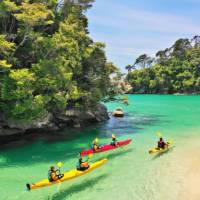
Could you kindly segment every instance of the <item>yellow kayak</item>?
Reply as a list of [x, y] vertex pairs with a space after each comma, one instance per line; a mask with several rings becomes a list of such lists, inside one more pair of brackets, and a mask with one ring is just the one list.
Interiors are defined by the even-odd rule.
[[72, 179], [76, 177], [81, 176], [91, 171], [96, 168], [100, 167], [101, 166], [107, 162], [107, 159], [103, 159], [101, 160], [96, 162], [90, 165], [90, 166], [87, 170], [83, 171], [79, 171], [75, 169], [64, 173], [64, 177], [56, 181], [52, 182], [51, 182], [47, 179], [42, 180], [36, 183], [30, 184], [28, 184], [26, 185], [28, 190], [38, 189], [39, 188], [49, 186], [56, 184], [58, 184], [65, 181]]
[[149, 154], [160, 153], [162, 153], [168, 151], [171, 147], [172, 149], [173, 141], [168, 141], [166, 146], [163, 150], [163, 148], [159, 148], [157, 147], [150, 150], [149, 149]]

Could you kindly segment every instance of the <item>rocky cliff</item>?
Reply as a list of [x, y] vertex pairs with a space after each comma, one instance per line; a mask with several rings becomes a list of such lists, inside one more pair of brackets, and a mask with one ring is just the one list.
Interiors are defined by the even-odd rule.
[[82, 127], [95, 122], [99, 122], [104, 121], [109, 119], [108, 112], [107, 114], [107, 109], [104, 105], [100, 104], [90, 108], [84, 109], [77, 109], [77, 108], [66, 110], [62, 112], [54, 114], [49, 113], [45, 116], [39, 120], [31, 122], [31, 123], [24, 122], [24, 123], [5, 119], [4, 117], [0, 115], [0, 136], [16, 135], [32, 131], [33, 130], [56, 131], [73, 127]]

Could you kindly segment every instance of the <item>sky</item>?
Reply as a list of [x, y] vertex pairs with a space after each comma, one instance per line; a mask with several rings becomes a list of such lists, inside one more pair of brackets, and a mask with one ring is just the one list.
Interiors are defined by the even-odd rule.
[[103, 42], [106, 44], [106, 54], [109, 62], [112, 62], [119, 67], [125, 72], [125, 66], [129, 64], [133, 64], [136, 58], [141, 54], [145, 53], [153, 57], [157, 51], [171, 46], [178, 38], [191, 38], [196, 35], [200, 35], [200, 0], [96, 0], [91, 9], [86, 12], [89, 19], [89, 28], [90, 34], [94, 41]]

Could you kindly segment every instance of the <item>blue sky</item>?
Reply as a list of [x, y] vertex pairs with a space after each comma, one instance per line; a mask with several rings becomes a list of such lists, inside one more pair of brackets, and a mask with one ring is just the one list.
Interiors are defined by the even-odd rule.
[[191, 38], [195, 35], [200, 35], [200, 0], [96, 0], [91, 9], [87, 13], [89, 20], [89, 29], [91, 37], [96, 41], [104, 42], [106, 45], [106, 53], [109, 61], [111, 61], [124, 71], [124, 67], [128, 64], [133, 64], [136, 57], [142, 53], [146, 53], [152, 56], [159, 50], [167, 48], [180, 38]]

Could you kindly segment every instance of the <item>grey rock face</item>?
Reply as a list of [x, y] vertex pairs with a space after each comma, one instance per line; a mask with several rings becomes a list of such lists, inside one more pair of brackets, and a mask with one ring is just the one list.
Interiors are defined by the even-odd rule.
[[26, 133], [26, 131], [29, 131], [37, 129], [40, 130], [55, 131], [67, 128], [67, 127], [71, 127], [78, 128], [87, 125], [91, 123], [104, 121], [109, 119], [108, 112], [107, 114], [107, 109], [104, 105], [100, 104], [90, 108], [84, 109], [79, 109], [75, 108], [63, 111], [63, 112], [52, 115], [51, 113], [48, 113], [40, 119], [37, 120], [30, 123], [21, 123], [15, 121], [11, 121], [4, 119], [1, 115], [0, 118], [0, 136], [16, 135], [19, 134]]

